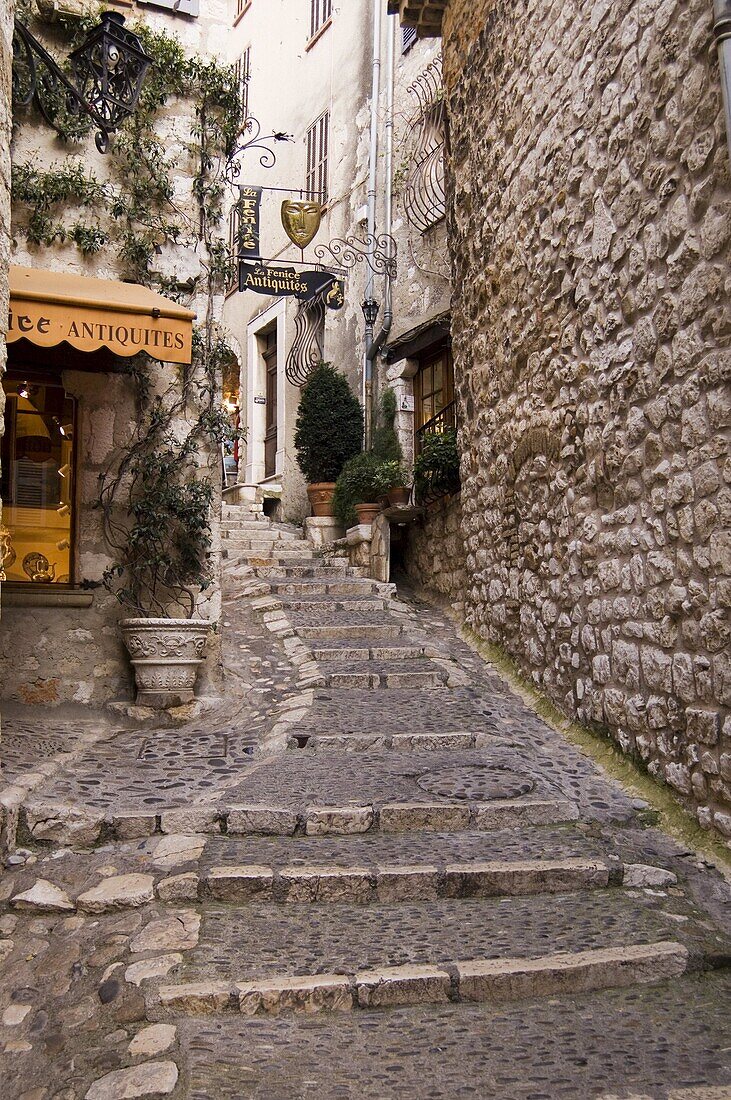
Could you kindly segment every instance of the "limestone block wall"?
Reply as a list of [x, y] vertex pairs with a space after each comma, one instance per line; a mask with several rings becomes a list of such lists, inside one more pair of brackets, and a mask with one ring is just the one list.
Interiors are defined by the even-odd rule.
[[731, 464], [728, 453], [731, 312], [728, 308], [731, 187], [710, 0], [451, 0], [445, 13], [443, 49], [451, 141], [449, 225], [454, 276], [453, 333], [461, 427], [463, 536], [466, 547], [466, 619], [482, 636], [504, 646], [540, 688], [568, 713], [601, 726], [695, 807], [699, 821], [731, 836], [731, 661], [729, 655]]
[[465, 562], [465, 549], [460, 529], [461, 519], [460, 493], [440, 499], [428, 506], [423, 521], [411, 524], [407, 528], [404, 560], [407, 573], [417, 583], [433, 590], [455, 602], [463, 601], [466, 583]]

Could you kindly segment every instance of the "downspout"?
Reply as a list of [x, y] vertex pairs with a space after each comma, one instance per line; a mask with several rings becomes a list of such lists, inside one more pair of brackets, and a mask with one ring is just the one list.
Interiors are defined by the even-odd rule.
[[[384, 232], [390, 239], [392, 231], [392, 185], [394, 101], [394, 17], [388, 17], [387, 22], [386, 86], [387, 94], [385, 129], [384, 186]], [[366, 358], [369, 383], [369, 405], [366, 416], [368, 421], [368, 444], [370, 440], [370, 421], [372, 417], [372, 387], [373, 365], [391, 330], [393, 318], [392, 291], [392, 276], [386, 271], [385, 278], [384, 311], [382, 324], [377, 336], [373, 339], [373, 325], [366, 327]], [[367, 287], [366, 298], [373, 298], [373, 274], [371, 270]]]
[[726, 119], [727, 142], [731, 159], [731, 0], [714, 0], [714, 35], [717, 46], [724, 108]]
[[[376, 198], [378, 147], [378, 106], [380, 93], [382, 0], [373, 0], [373, 29], [372, 74], [369, 162], [367, 200], [367, 233], [370, 240], [374, 239], [376, 224]], [[365, 331], [366, 349], [364, 354], [362, 396], [362, 401], [365, 417], [365, 449], [369, 448], [371, 432], [370, 416], [371, 412], [372, 360], [368, 352], [373, 340], [373, 322], [366, 319]], [[371, 265], [373, 256], [374, 246], [370, 244], [368, 254], [365, 293], [366, 303], [374, 299], [374, 273]]]

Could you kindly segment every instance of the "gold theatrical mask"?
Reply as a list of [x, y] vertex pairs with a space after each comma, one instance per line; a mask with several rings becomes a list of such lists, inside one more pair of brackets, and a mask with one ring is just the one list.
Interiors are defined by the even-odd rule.
[[281, 211], [282, 224], [290, 240], [302, 250], [314, 239], [320, 226], [322, 214], [322, 206], [317, 202], [285, 200], [282, 204]]

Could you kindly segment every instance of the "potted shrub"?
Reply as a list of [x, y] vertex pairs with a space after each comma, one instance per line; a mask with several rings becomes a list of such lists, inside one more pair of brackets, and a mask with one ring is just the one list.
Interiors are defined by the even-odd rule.
[[346, 462], [361, 450], [363, 433], [363, 417], [362, 410], [346, 379], [329, 363], [321, 362], [310, 375], [302, 392], [296, 423], [295, 442], [298, 463], [307, 483], [307, 493], [314, 516], [333, 516], [332, 502], [336, 481]]
[[421, 503], [427, 503], [440, 497], [457, 491], [460, 486], [460, 467], [456, 431], [452, 428], [441, 433], [429, 432], [423, 438], [420, 452], [414, 464], [414, 480], [416, 499]]
[[[193, 374], [164, 394], [151, 395], [151, 379], [139, 362], [130, 368], [138, 393], [140, 419], [132, 440], [102, 478], [99, 498], [106, 539], [116, 558], [104, 575], [105, 586], [135, 615], [119, 623], [135, 674], [138, 704], [156, 707], [175, 706], [191, 702], [211, 623], [197, 615], [200, 594], [210, 585], [211, 506], [214, 500], [214, 484], [206, 461], [217, 462], [221, 443], [232, 435], [226, 412], [215, 405], [214, 389], [193, 383]], [[217, 352], [208, 347], [202, 377], [215, 377]]]
[[411, 491], [406, 473], [401, 462], [391, 461], [383, 464], [382, 471], [383, 480], [387, 487], [387, 498], [389, 506], [407, 506], [409, 502]]
[[381, 510], [380, 499], [387, 490], [387, 485], [384, 476], [384, 463], [376, 457], [373, 452], [363, 452], [350, 459], [345, 465], [337, 481], [333, 502], [334, 513], [338, 520], [346, 529], [358, 523], [370, 524]]

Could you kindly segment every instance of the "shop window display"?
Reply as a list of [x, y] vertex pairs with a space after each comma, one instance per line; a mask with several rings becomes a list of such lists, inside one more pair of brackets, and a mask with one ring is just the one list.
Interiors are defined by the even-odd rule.
[[76, 420], [76, 403], [56, 381], [10, 374], [2, 381], [6, 396], [5, 433], [2, 439], [2, 523], [7, 532], [3, 539], [4, 552], [2, 565], [7, 583], [69, 584], [73, 579], [74, 505], [74, 444]]

